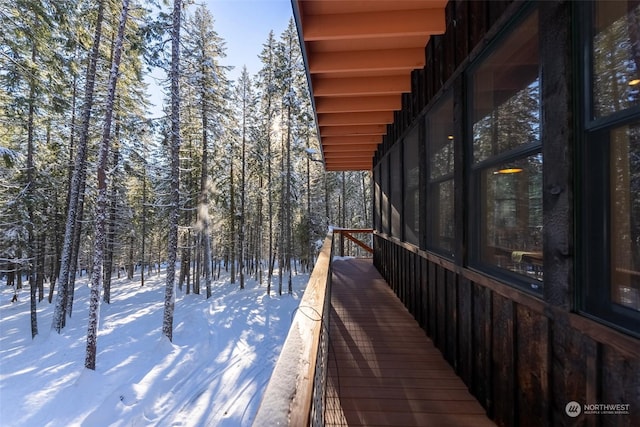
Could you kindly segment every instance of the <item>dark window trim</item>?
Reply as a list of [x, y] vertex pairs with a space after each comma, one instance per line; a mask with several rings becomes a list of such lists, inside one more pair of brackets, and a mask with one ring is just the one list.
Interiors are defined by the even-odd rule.
[[[450, 251], [434, 244], [434, 237], [432, 234], [435, 228], [434, 223], [435, 219], [434, 215], [430, 214], [433, 210], [428, 208], [436, 203], [433, 201], [436, 197], [433, 190], [435, 186], [452, 179], [454, 183], [454, 215], [459, 215], [459, 210], [455, 204], [455, 194], [456, 190], [455, 175], [455, 159], [454, 162], [454, 170], [450, 173], [435, 178], [431, 178], [429, 139], [429, 127], [427, 123], [431, 114], [441, 107], [450, 99], [452, 103], [451, 118], [453, 125], [454, 134], [457, 125], [455, 121], [455, 92], [452, 84], [443, 89], [443, 90], [420, 119], [424, 129], [424, 134], [423, 141], [425, 149], [424, 155], [425, 171], [425, 180], [424, 193], [427, 200], [425, 228], [426, 228], [425, 243], [425, 249], [433, 253], [444, 257], [451, 260], [455, 259], [456, 248], [455, 241], [458, 237], [458, 230], [455, 230], [454, 239], [454, 245]], [[454, 144], [454, 160], [456, 155]]]
[[610, 179], [610, 134], [612, 130], [632, 123], [640, 121], [640, 106], [635, 106], [594, 119], [593, 114], [593, 88], [591, 83], [594, 77], [592, 71], [593, 60], [592, 31], [595, 2], [579, 2], [574, 8], [574, 26], [575, 44], [578, 57], [575, 62], [575, 73], [579, 82], [576, 92], [578, 117], [576, 121], [576, 135], [578, 139], [575, 162], [576, 166], [576, 198], [575, 202], [576, 222], [575, 244], [576, 252], [575, 275], [578, 279], [574, 294], [575, 310], [582, 316], [640, 338], [640, 330], [636, 327], [640, 322], [640, 312], [619, 305], [613, 302], [611, 296], [611, 219], [610, 202], [611, 198]]
[[[464, 72], [464, 84], [466, 89], [465, 120], [464, 126], [466, 137], [464, 143], [464, 148], [467, 154], [465, 158], [465, 168], [468, 172], [466, 186], [469, 190], [466, 201], [469, 207], [469, 211], [465, 223], [468, 228], [468, 249], [466, 263], [468, 268], [479, 272], [536, 297], [542, 297], [543, 293], [544, 281], [537, 283], [540, 289], [533, 289], [531, 280], [525, 276], [483, 261], [481, 257], [481, 220], [482, 216], [481, 197], [481, 182], [480, 175], [483, 170], [499, 164], [528, 157], [542, 152], [542, 138], [536, 143], [525, 144], [474, 163], [473, 128], [473, 79], [474, 73], [496, 50], [502, 41], [509, 37], [516, 28], [524, 22], [537, 7], [535, 3], [528, 3], [519, 10], [500, 30], [487, 46], [469, 65]], [[538, 76], [541, 86], [543, 76], [539, 64], [538, 69]], [[542, 117], [543, 100], [541, 98], [539, 115]]]

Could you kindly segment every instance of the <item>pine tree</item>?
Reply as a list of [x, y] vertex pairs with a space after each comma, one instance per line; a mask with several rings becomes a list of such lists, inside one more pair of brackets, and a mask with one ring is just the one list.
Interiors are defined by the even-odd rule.
[[209, 209], [209, 194], [211, 190], [210, 170], [211, 164], [209, 157], [212, 142], [220, 137], [223, 118], [227, 113], [225, 102], [227, 97], [229, 83], [226, 74], [228, 67], [221, 66], [220, 59], [226, 57], [224, 42], [215, 31], [213, 17], [205, 7], [201, 6], [195, 12], [193, 18], [187, 21], [186, 34], [184, 42], [188, 68], [184, 73], [194, 93], [194, 115], [200, 117], [200, 163], [197, 196], [198, 202], [196, 230], [198, 230], [197, 243], [198, 252], [202, 255], [196, 257], [197, 263], [194, 284], [199, 279], [200, 271], [204, 271], [207, 298], [211, 296], [211, 267], [212, 261], [211, 238], [211, 219]]
[[245, 274], [246, 240], [246, 210], [247, 190], [246, 186], [247, 176], [246, 170], [247, 162], [247, 144], [253, 141], [248, 141], [253, 135], [252, 128], [252, 124], [255, 120], [254, 108], [255, 98], [250, 77], [245, 66], [242, 71], [236, 87], [236, 101], [240, 109], [239, 113], [241, 126], [240, 132], [241, 146], [240, 164], [241, 168], [240, 177], [240, 203], [238, 231], [238, 243], [239, 255], [238, 253], [240, 289], [244, 289]]
[[167, 259], [167, 265], [163, 323], [162, 333], [172, 342], [174, 309], [175, 305], [175, 271], [177, 258], [178, 238], [178, 227], [180, 200], [180, 192], [179, 183], [180, 179], [179, 168], [179, 156], [181, 143], [180, 130], [180, 44], [181, 12], [182, 4], [181, 0], [174, 0], [173, 4], [172, 27], [171, 43], [172, 47], [170, 80], [171, 84], [171, 132], [170, 139], [171, 143], [170, 150], [171, 162], [170, 202]]
[[267, 294], [270, 294], [272, 277], [273, 273], [275, 256], [274, 243], [274, 208], [272, 160], [273, 156], [272, 138], [274, 125], [274, 118], [277, 112], [276, 107], [276, 95], [278, 90], [276, 72], [276, 57], [277, 43], [273, 31], [271, 31], [260, 55], [259, 56], [263, 64], [263, 68], [259, 72], [258, 77], [257, 86], [261, 92], [260, 113], [262, 117], [262, 131], [261, 140], [266, 148], [266, 156], [261, 163], [262, 166], [266, 162], [267, 176], [267, 182], [266, 186], [267, 196], [268, 235], [269, 239], [267, 257], [268, 266], [267, 277]]
[[107, 175], [108, 157], [111, 140], [111, 130], [116, 89], [124, 39], [124, 35], [129, 6], [129, 0], [123, 0], [122, 9], [114, 51], [108, 85], [108, 91], [102, 137], [99, 148], [97, 169], [98, 194], [95, 209], [95, 225], [93, 259], [93, 267], [91, 277], [91, 290], [85, 368], [95, 370], [96, 357], [98, 318], [99, 314], [100, 294], [103, 272], [104, 256], [105, 228], [107, 221]]
[[85, 92], [81, 119], [80, 140], [78, 144], [76, 158], [71, 183], [68, 208], [60, 270], [58, 282], [59, 286], [53, 319], [52, 327], [59, 333], [64, 326], [66, 314], [68, 310], [67, 301], [69, 297], [69, 273], [71, 266], [72, 248], [77, 219], [82, 216], [78, 214], [82, 204], [80, 202], [81, 189], [85, 184], [87, 149], [89, 137], [89, 128], [93, 104], [96, 70], [102, 33], [102, 25], [104, 17], [104, 10], [105, 0], [99, 0], [98, 7], [96, 25], [90, 59], [86, 73]]

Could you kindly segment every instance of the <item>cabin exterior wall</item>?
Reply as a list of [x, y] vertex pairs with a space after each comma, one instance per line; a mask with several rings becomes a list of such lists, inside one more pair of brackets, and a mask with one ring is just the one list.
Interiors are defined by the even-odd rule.
[[[497, 424], [507, 426], [640, 425], [640, 306], [633, 300], [638, 278], [628, 270], [630, 302], [599, 307], [592, 299], [594, 277], [610, 279], [592, 264], [611, 253], [596, 249], [599, 236], [591, 237], [593, 225], [599, 223], [598, 206], [589, 206], [592, 195], [593, 172], [588, 168], [595, 163], [589, 143], [600, 134], [621, 126], [636, 126], [640, 119], [640, 103], [612, 114], [613, 119], [586, 119], [585, 104], [592, 100], [582, 87], [587, 78], [583, 50], [589, 47], [583, 30], [585, 14], [592, 13], [588, 2], [555, 1], [527, 2], [450, 0], [447, 7], [447, 32], [432, 38], [425, 48], [426, 66], [412, 73], [412, 92], [403, 96], [403, 104], [374, 158], [374, 262], [379, 271]], [[527, 25], [536, 21], [538, 77], [526, 87], [541, 99], [535, 118], [539, 120], [539, 139], [497, 157], [496, 164], [528, 160], [541, 167], [541, 201], [528, 201], [541, 207], [540, 219], [531, 208], [525, 221], [540, 221], [540, 258], [535, 250], [511, 252], [513, 264], [529, 256], [534, 259], [524, 273], [500, 264], [505, 256], [485, 243], [480, 217], [494, 214], [483, 211], [479, 193], [488, 191], [477, 181], [503, 173], [487, 161], [474, 159], [472, 115], [477, 107], [469, 92], [475, 75], [495, 52], [500, 53], [498, 41], [507, 39], [516, 29]], [[443, 106], [447, 107], [450, 100], [452, 167], [436, 177], [429, 165], [429, 119]], [[628, 405], [625, 414], [567, 414], [568, 403]], [[444, 219], [430, 218], [439, 188], [451, 188], [454, 213], [447, 228]], [[419, 179], [403, 171], [403, 141], [419, 139]], [[408, 181], [419, 180], [419, 201], [408, 200]], [[431, 230], [450, 228], [451, 239], [432, 240]], [[640, 6], [629, 0], [629, 10], [635, 10], [640, 20]], [[521, 77], [532, 70], [523, 64]], [[613, 272], [615, 260], [605, 259]], [[497, 253], [485, 255], [489, 246]], [[638, 52], [640, 59], [640, 30], [638, 34]]]

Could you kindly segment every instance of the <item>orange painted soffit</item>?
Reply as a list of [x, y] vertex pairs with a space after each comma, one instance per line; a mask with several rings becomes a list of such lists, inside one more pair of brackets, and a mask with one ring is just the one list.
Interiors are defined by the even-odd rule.
[[334, 171], [351, 170], [371, 170], [374, 152], [387, 130], [387, 125], [393, 122], [394, 112], [401, 109], [402, 94], [411, 92], [411, 71], [424, 67], [425, 56], [424, 49], [431, 35], [444, 33], [446, 0], [291, 0], [303, 51], [326, 170]]

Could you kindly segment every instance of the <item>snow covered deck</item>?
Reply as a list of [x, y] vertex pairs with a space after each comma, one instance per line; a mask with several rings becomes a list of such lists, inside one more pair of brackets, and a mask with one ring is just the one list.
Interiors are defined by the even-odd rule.
[[471, 426], [478, 427], [496, 425], [485, 416], [484, 410], [403, 305], [374, 267], [371, 259], [333, 259], [332, 268], [330, 335], [325, 422], [325, 426]]

